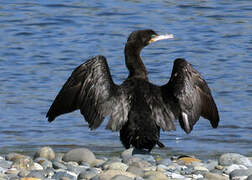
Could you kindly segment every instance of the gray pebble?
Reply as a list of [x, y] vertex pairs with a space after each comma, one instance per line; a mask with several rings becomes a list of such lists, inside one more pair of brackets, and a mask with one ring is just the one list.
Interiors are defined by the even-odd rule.
[[130, 172], [137, 175], [138, 176], [143, 176], [144, 174], [144, 170], [138, 167], [134, 166], [129, 166], [129, 169], [128, 167], [127, 172]]
[[26, 170], [25, 170], [21, 170], [18, 174], [19, 177], [25, 177], [31, 172]]
[[252, 166], [252, 161], [251, 163], [250, 159], [242, 155], [235, 153], [227, 153], [222, 155], [221, 155], [219, 159], [219, 164], [225, 166], [229, 166], [233, 164], [238, 164], [243, 165], [247, 167], [248, 167]]
[[69, 164], [66, 165], [68, 171], [73, 172], [76, 174], [79, 174], [81, 172], [85, 172], [87, 168], [86, 168], [83, 166], [76, 166]]
[[137, 157], [144, 160], [149, 162], [153, 164], [156, 162], [153, 156], [149, 154], [134, 154], [133, 157]]
[[249, 177], [245, 180], [252, 180], [252, 175], [248, 176]]
[[216, 169], [214, 168], [218, 165], [218, 161], [216, 160], [211, 160], [207, 161], [204, 165], [209, 171], [214, 170], [212, 169]]
[[26, 177], [30, 177], [44, 179], [46, 176], [46, 172], [42, 170], [34, 170], [30, 172]]
[[62, 169], [66, 170], [68, 168], [62, 163], [57, 161], [53, 161], [52, 164], [53, 168], [56, 169]]
[[47, 159], [49, 160], [53, 160], [55, 158], [55, 154], [52, 148], [50, 147], [43, 147], [37, 151], [34, 156], [34, 158], [42, 157]]
[[231, 180], [234, 179], [245, 179], [249, 176], [252, 175], [252, 168], [248, 169], [244, 170], [246, 169], [237, 169], [233, 171], [229, 174], [229, 176]]
[[83, 179], [91, 179], [97, 175], [99, 173], [97, 171], [91, 170], [86, 170], [85, 172], [81, 172], [78, 176], [78, 180]]
[[11, 167], [12, 162], [11, 161], [3, 160], [5, 159], [0, 159], [0, 167], [7, 169]]
[[44, 168], [42, 169], [52, 168], [53, 164], [52, 166], [52, 162], [45, 158], [40, 157], [38, 158], [37, 158], [33, 161], [38, 163]]
[[78, 179], [74, 176], [66, 172], [60, 171], [58, 172], [56, 172], [52, 177], [52, 179], [60, 180], [61, 178], [66, 177], [71, 178], [69, 179], [74, 180]]
[[110, 180], [134, 180], [134, 179], [127, 176], [121, 175], [117, 175], [115, 176]]
[[67, 162], [71, 161], [79, 163], [84, 162], [88, 163], [89, 164], [93, 162], [96, 158], [92, 151], [88, 150], [90, 149], [84, 148], [76, 148], [78, 149], [74, 149], [66, 153], [63, 157], [63, 161]]

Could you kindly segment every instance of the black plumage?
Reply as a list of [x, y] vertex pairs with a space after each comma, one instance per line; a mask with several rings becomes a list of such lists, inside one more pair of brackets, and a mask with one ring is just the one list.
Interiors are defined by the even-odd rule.
[[163, 131], [176, 130], [173, 120], [178, 119], [182, 128], [186, 133], [190, 133], [194, 125], [201, 116], [209, 120], [213, 128], [218, 127], [219, 118], [218, 111], [210, 90], [206, 82], [196, 70], [184, 59], [175, 59], [171, 77], [168, 83], [162, 86], [155, 85], [149, 82], [146, 69], [140, 57], [140, 51], [149, 44], [158, 40], [172, 38], [172, 35], [158, 35], [152, 30], [139, 30], [131, 33], [125, 46], [125, 59], [126, 65], [129, 70], [129, 77], [120, 85], [115, 84], [112, 79], [105, 56], [96, 56], [88, 60], [75, 69], [56, 97], [47, 114], [48, 121], [52, 121], [58, 116], [62, 114], [71, 112], [78, 109], [85, 118], [91, 129], [96, 129], [102, 122], [106, 116], [111, 116], [106, 128], [115, 131], [120, 131], [120, 139], [126, 149], [132, 145], [139, 149], [147, 149], [150, 151], [156, 144], [161, 147], [165, 146], [159, 141], [161, 128]]

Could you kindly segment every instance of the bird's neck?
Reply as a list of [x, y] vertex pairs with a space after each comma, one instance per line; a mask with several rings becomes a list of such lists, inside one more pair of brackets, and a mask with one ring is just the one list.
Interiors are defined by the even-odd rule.
[[126, 65], [129, 71], [129, 78], [134, 77], [142, 78], [148, 80], [147, 73], [145, 66], [143, 63], [142, 58], [141, 60], [140, 53], [142, 48], [137, 47], [135, 44], [136, 43], [131, 43], [127, 42], [125, 48], [125, 59]]

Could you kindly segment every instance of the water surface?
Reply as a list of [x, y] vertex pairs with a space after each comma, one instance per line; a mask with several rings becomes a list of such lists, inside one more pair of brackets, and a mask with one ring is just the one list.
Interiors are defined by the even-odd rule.
[[78, 111], [60, 117], [50, 124], [46, 120], [45, 115], [54, 98], [74, 68], [92, 56], [100, 54], [106, 56], [109, 64], [114, 81], [119, 84], [127, 77], [128, 73], [125, 67], [123, 51], [126, 40], [130, 32], [140, 29], [152, 28], [159, 33], [171, 33], [175, 34], [175, 39], [152, 44], [142, 51], [142, 57], [147, 67], [151, 81], [160, 85], [166, 83], [169, 79], [174, 59], [180, 57], [185, 58], [203, 75], [210, 87], [220, 112], [220, 120], [219, 128], [213, 130], [208, 121], [203, 119], [198, 122], [191, 134], [185, 134], [177, 123], [177, 131], [161, 133], [161, 141], [168, 147], [162, 150], [156, 148], [154, 152], [167, 154], [172, 153], [196, 154], [204, 156], [214, 156], [224, 152], [235, 152], [247, 155], [252, 155], [252, 61], [252, 4], [251, 0], [229, 1], [221, 1], [215, 0], [205, 1], [201, 0], [175, 1], [152, 0], [143, 2], [135, 0], [81, 1], [70, 1], [66, 0], [56, 1], [39, 1], [15, 0], [11, 1], [1, 0], [0, 5], [0, 129], [0, 143], [1, 153], [8, 151], [34, 151], [41, 146], [50, 145], [58, 151], [65, 151], [77, 147], [87, 147], [99, 153], [104, 152], [113, 153], [123, 150], [117, 132], [105, 131], [105, 122], [95, 131], [90, 131], [87, 124]]

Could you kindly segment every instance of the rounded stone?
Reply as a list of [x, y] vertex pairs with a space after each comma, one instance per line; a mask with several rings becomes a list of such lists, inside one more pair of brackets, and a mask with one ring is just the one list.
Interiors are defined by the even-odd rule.
[[229, 180], [229, 178], [225, 176], [223, 176], [219, 174], [207, 172], [207, 173], [204, 174], [204, 178], [208, 179], [209, 180]]
[[34, 164], [33, 160], [29, 157], [28, 156], [24, 156], [19, 158], [16, 158], [12, 159], [14, 160], [12, 165], [11, 166], [12, 168], [16, 168], [22, 170], [33, 170], [34, 168]]
[[147, 173], [146, 171], [143, 177], [144, 179], [151, 180], [162, 180], [167, 179], [167, 177], [164, 173], [157, 171], [148, 171]]
[[204, 165], [209, 171], [214, 170], [212, 169], [216, 169], [214, 168], [218, 165], [218, 161], [214, 160], [211, 160], [207, 161]]
[[71, 164], [66, 164], [67, 170], [71, 172], [75, 172], [73, 173], [78, 174], [81, 172], [85, 172], [87, 168], [86, 168], [83, 166], [78, 166]]
[[12, 162], [10, 161], [6, 161], [8, 160], [1, 159], [0, 162], [0, 167], [7, 169], [11, 167]]
[[110, 180], [134, 180], [134, 179], [127, 176], [121, 175], [117, 175], [115, 176]]
[[34, 158], [42, 157], [47, 159], [49, 160], [53, 160], [55, 158], [55, 154], [52, 148], [50, 147], [44, 147], [42, 148], [38, 151], [35, 153]]
[[17, 159], [21, 159], [25, 157], [24, 155], [16, 153], [10, 153], [6, 155], [5, 158], [6, 160], [11, 161], [15, 161]]
[[126, 171], [128, 167], [129, 166], [125, 164], [120, 162], [115, 162], [107, 164], [106, 164], [102, 167], [106, 170], [110, 169], [113, 170], [117, 170]]
[[71, 174], [64, 171], [58, 171], [60, 172], [56, 172], [52, 177], [52, 179], [56, 179], [56, 180], [60, 179], [64, 177], [67, 177], [71, 179], [72, 180], [76, 180], [77, 178], [76, 179], [77, 175], [73, 175], [73, 173], [71, 173]]
[[26, 170], [25, 170], [21, 170], [18, 174], [19, 177], [25, 177], [31, 172]]
[[28, 177], [37, 178], [44, 179], [46, 176], [46, 172], [44, 171], [38, 170], [34, 170], [30, 172], [27, 176]]
[[252, 168], [248, 169], [237, 169], [233, 171], [229, 174], [229, 176], [231, 180], [234, 179], [245, 179], [249, 176], [252, 175]]
[[136, 176], [137, 175], [131, 174], [133, 173], [117, 170], [109, 170], [105, 171], [102, 173], [98, 175], [98, 178], [102, 180], [110, 180], [115, 176], [119, 175], [123, 175], [134, 179]]
[[221, 155], [219, 159], [219, 164], [225, 166], [229, 166], [233, 164], [237, 164], [246, 166], [247, 167], [251, 167], [252, 165], [252, 163], [249, 158], [246, 157], [240, 154], [234, 153], [226, 153], [222, 155]]
[[197, 171], [204, 171], [208, 172], [209, 171], [206, 167], [202, 166], [195, 166], [193, 169]]
[[148, 162], [152, 163], [152, 164], [156, 162], [153, 156], [149, 154], [134, 154], [133, 157], [137, 157]]
[[138, 167], [134, 166], [129, 166], [127, 170], [127, 172], [129, 172], [138, 176], [143, 176], [144, 174], [144, 170]]
[[63, 161], [67, 162], [72, 161], [79, 163], [84, 162], [89, 163], [87, 164], [91, 164], [96, 158], [92, 151], [88, 150], [90, 149], [84, 148], [76, 148], [78, 149], [74, 149], [66, 153], [63, 157]]
[[229, 174], [233, 171], [237, 169], [247, 169], [246, 166], [242, 165], [233, 164], [224, 168], [224, 172], [225, 174]]
[[38, 163], [44, 168], [42, 169], [52, 168], [52, 162], [45, 158], [37, 158], [34, 160], [37, 164]]
[[53, 168], [56, 169], [62, 169], [66, 170], [67, 168], [63, 163], [55, 161], [53, 161], [52, 164]]
[[245, 180], [252, 180], [252, 175], [248, 176], [249, 177]]
[[80, 180], [82, 179], [89, 180], [96, 176], [98, 173], [97, 171], [91, 170], [87, 170], [85, 171], [84, 171], [79, 174], [77, 179]]

